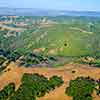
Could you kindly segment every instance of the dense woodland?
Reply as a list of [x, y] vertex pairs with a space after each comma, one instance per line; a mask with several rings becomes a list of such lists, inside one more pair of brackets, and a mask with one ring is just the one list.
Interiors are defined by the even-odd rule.
[[74, 80], [71, 80], [69, 84], [69, 87], [66, 88], [66, 94], [73, 97], [73, 100], [93, 100], [94, 98], [92, 96], [93, 92], [96, 91], [96, 95], [100, 96], [100, 78], [99, 80], [95, 80], [89, 77], [79, 77]]
[[50, 92], [51, 91], [52, 91], [56, 88], [60, 87], [63, 83], [63, 82], [62, 78], [57, 76], [53, 76], [49, 79], [43, 76], [44, 75], [34, 74], [24, 74], [22, 79], [22, 83], [19, 88], [15, 91], [15, 84], [13, 83], [11, 83], [4, 87], [4, 89], [0, 91], [0, 100], [35, 100], [40, 97], [44, 96], [45, 94]]

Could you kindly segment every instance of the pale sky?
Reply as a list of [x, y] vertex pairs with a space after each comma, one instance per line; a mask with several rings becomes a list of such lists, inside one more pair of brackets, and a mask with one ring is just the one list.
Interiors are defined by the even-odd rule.
[[71, 10], [86, 11], [100, 11], [100, 0], [0, 0], [0, 7], [4, 7], [15, 8], [38, 8], [47, 9], [51, 9], [66, 10]]

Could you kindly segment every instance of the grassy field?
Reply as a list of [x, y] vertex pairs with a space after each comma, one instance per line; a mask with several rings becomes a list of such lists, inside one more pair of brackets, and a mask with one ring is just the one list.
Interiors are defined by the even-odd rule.
[[[22, 39], [18, 41], [21, 43], [26, 43], [23, 45], [27, 47], [23, 47], [28, 49], [30, 50], [30, 49], [32, 50], [37, 49], [37, 51], [41, 53], [41, 52], [45, 54], [61, 55], [64, 56], [74, 56], [87, 55], [92, 54], [92, 45], [90, 41], [89, 40], [90, 36], [91, 38], [91, 34], [90, 34], [86, 31], [87, 32], [81, 31], [81, 32], [78, 30], [70, 29], [70, 27], [65, 24], [62, 25], [58, 24], [60, 25], [55, 25], [48, 28], [40, 28], [35, 31], [35, 32], [28, 34], [30, 33], [26, 34], [28, 33], [26, 32], [21, 35], [25, 34], [27, 36], [25, 37], [22, 36], [23, 40]], [[20, 41], [22, 40], [22, 42]]]
[[[9, 26], [9, 29], [8, 29], [1, 31], [2, 35], [1, 33], [0, 39], [1, 43], [0, 47], [12, 50], [12, 49], [21, 53], [32, 52], [36, 52], [41, 53], [46, 55], [50, 55], [67, 56], [77, 56], [92, 55], [100, 49], [99, 45], [100, 41], [99, 39], [100, 35], [99, 33], [100, 31], [99, 27], [100, 25], [99, 20], [98, 18], [84, 17], [66, 17], [60, 16], [62, 17], [19, 17], [11, 23], [9, 24], [21, 23], [22, 27], [19, 28], [23, 30], [23, 31], [20, 31], [20, 32], [19, 36], [17, 33], [17, 36], [14, 32], [11, 34], [15, 34], [15, 36], [9, 35], [11, 36], [7, 37], [7, 32], [11, 31], [10, 28], [12, 26]], [[17, 29], [15, 26], [13, 29]], [[25, 23], [26, 26], [23, 26]], [[28, 22], [25, 20], [29, 20]], [[25, 31], [23, 29], [23, 27], [24, 27]], [[5, 34], [6, 36], [6, 37], [4, 36]], [[94, 38], [95, 36], [96, 38], [96, 39]], [[3, 26], [2, 24], [1, 27]], [[27, 25], [26, 24], [27, 22]]]

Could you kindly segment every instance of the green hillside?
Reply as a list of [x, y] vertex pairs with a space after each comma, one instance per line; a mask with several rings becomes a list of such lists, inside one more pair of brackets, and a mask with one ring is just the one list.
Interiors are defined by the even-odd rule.
[[[3, 48], [17, 51], [21, 53], [34, 52], [43, 53], [41, 54], [47, 55], [66, 56], [78, 56], [91, 55], [95, 55], [93, 54], [97, 53], [97, 55], [100, 48], [100, 41], [99, 39], [100, 35], [100, 31], [99, 27], [100, 25], [100, 21], [98, 18], [84, 17], [65, 17], [63, 16], [59, 17], [20, 17], [13, 21], [13, 25], [14, 24], [17, 22], [23, 22], [28, 24], [26, 25], [28, 26], [19, 27], [23, 29], [23, 28], [26, 30], [21, 31], [19, 35], [14, 36], [12, 35], [8, 37], [4, 37], [4, 34], [8, 33], [4, 31], [8, 31], [9, 33], [9, 30], [0, 30], [0, 47]], [[30, 20], [27, 22], [26, 21], [26, 20]], [[10, 24], [9, 26], [11, 26]], [[14, 34], [13, 32], [12, 34]]]

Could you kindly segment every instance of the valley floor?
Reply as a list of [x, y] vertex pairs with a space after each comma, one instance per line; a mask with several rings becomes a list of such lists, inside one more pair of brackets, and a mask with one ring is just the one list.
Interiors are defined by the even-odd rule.
[[[24, 73], [38, 73], [43, 75], [49, 78], [50, 77], [54, 75], [61, 76], [63, 78], [64, 82], [64, 83], [60, 88], [56, 88], [55, 90], [50, 92], [50, 93], [45, 95], [45, 96], [38, 99], [39, 100], [72, 100], [72, 98], [67, 96], [66, 94], [65, 96], [65, 90], [69, 83], [69, 81], [79, 76], [89, 76], [95, 79], [96, 79], [100, 78], [100, 68], [91, 67], [87, 65], [72, 64], [68, 64], [60, 67], [58, 68], [44, 68], [46, 67], [42, 68], [44, 67], [40, 68], [31, 68], [19, 67], [14, 63], [12, 63], [8, 66], [5, 72], [0, 75], [0, 89], [1, 89], [6, 85], [11, 82], [14, 82], [16, 85], [16, 89], [18, 88], [21, 83], [21, 79]], [[100, 100], [100, 97], [98, 97], [94, 95], [93, 96], [93, 100]], [[72, 71], [75, 71], [75, 73], [72, 73]], [[7, 69], [11, 69], [9, 70], [7, 70]]]

